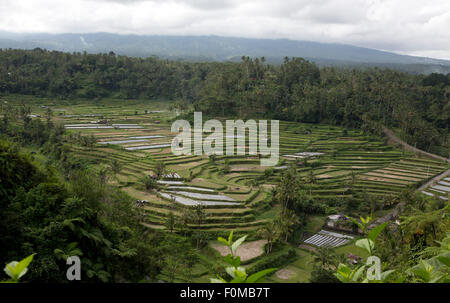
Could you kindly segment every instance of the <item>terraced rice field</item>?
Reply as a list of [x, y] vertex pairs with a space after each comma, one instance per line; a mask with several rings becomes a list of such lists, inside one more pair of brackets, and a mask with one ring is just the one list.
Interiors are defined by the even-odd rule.
[[350, 242], [354, 237], [338, 233], [321, 230], [321, 231], [305, 240], [304, 243], [320, 247], [336, 247], [344, 245]]
[[[175, 134], [171, 132], [171, 120], [176, 114], [168, 109], [167, 102], [139, 101], [102, 101], [97, 104], [91, 100], [84, 102], [69, 102], [65, 105], [57, 105], [59, 110], [54, 109], [54, 122], [65, 126], [69, 133], [95, 137], [97, 143], [91, 147], [83, 147], [77, 144], [72, 145], [69, 157], [85, 161], [95, 170], [100, 170], [115, 160], [121, 164], [121, 171], [109, 180], [133, 198], [149, 201], [142, 206], [142, 224], [148, 228], [165, 232], [168, 219], [171, 214], [180, 219], [195, 205], [203, 205], [206, 215], [201, 224], [187, 223], [188, 228], [206, 233], [210, 240], [233, 230], [237, 233], [250, 235], [245, 244], [250, 249], [242, 254], [250, 258], [243, 265], [250, 269], [264, 260], [264, 241], [258, 230], [281, 213], [280, 205], [270, 203], [272, 190], [279, 182], [283, 171], [293, 166], [301, 177], [305, 192], [317, 203], [349, 205], [352, 200], [364, 201], [366, 193], [381, 198], [385, 196], [395, 197], [408, 187], [417, 188], [450, 167], [446, 163], [419, 157], [386, 144], [381, 138], [364, 135], [360, 130], [346, 130], [341, 127], [280, 121], [280, 162], [270, 171], [260, 165], [260, 158], [253, 156], [216, 156], [214, 162], [205, 156], [185, 155], [177, 156], [172, 154], [170, 144]], [[291, 247], [296, 250], [297, 258], [267, 279], [273, 282], [308, 282], [315, 258], [309, 250], [324, 246], [333, 248], [337, 252], [349, 252], [362, 256], [365, 252], [354, 245], [352, 238], [322, 230], [326, 216], [317, 214], [308, 220], [305, 230], [312, 235], [299, 248], [287, 244], [268, 255], [272, 258], [286, 254]], [[194, 268], [196, 282], [207, 282], [215, 274], [211, 270], [218, 260], [218, 256], [211, 256], [210, 251], [202, 249], [201, 260]], [[159, 191], [146, 191], [140, 181], [142, 177], [154, 174], [160, 161], [164, 163], [167, 171], [159, 181]], [[450, 179], [443, 179], [423, 190], [423, 194], [448, 197]], [[35, 113], [44, 118], [45, 109]], [[246, 139], [243, 145], [247, 152], [249, 143]], [[185, 282], [187, 278], [179, 277], [179, 282]], [[210, 241], [210, 247], [214, 248], [214, 241]], [[223, 172], [227, 165], [229, 172]], [[160, 279], [168, 279], [162, 274]], [[390, 210], [384, 209], [380, 213]]]
[[442, 200], [448, 201], [450, 194], [450, 177], [444, 177], [437, 182], [433, 184], [432, 184], [425, 189], [421, 191], [424, 195], [435, 197], [436, 197]]
[[[261, 167], [259, 158], [250, 156], [217, 156], [213, 162], [205, 156], [184, 155], [180, 156], [173, 155], [170, 148], [171, 141], [176, 134], [170, 132], [170, 124], [167, 120], [172, 114], [166, 111], [148, 110], [146, 114], [137, 115], [127, 107], [120, 108], [95, 108], [95, 115], [109, 120], [109, 125], [101, 125], [92, 120], [93, 116], [83, 116], [82, 109], [71, 108], [69, 115], [58, 117], [58, 121], [66, 126], [70, 132], [79, 132], [83, 135], [92, 135], [98, 140], [94, 149], [72, 145], [73, 156], [90, 160], [95, 168], [114, 159], [122, 165], [122, 169], [116, 177], [119, 187], [137, 199], [144, 199], [148, 201], [145, 207], [145, 224], [152, 228], [163, 229], [170, 212], [179, 217], [187, 207], [200, 204], [205, 207], [207, 216], [201, 225], [191, 224], [190, 227], [207, 231], [235, 230], [240, 231], [255, 231], [272, 219], [273, 209], [269, 205], [271, 188], [279, 182], [282, 171], [293, 165], [304, 180], [306, 190], [315, 200], [342, 199], [356, 197], [363, 192], [375, 195], [396, 195], [409, 186], [416, 187], [446, 169], [448, 164], [417, 157], [413, 154], [403, 152], [383, 143], [381, 139], [363, 135], [359, 130], [347, 130], [337, 127], [280, 121], [280, 161], [268, 178], [262, 178], [267, 167]], [[163, 162], [170, 173], [157, 182], [162, 186], [158, 192], [147, 192], [138, 184], [141, 177], [154, 173], [157, 162]], [[229, 173], [220, 173], [226, 162], [229, 166]], [[436, 188], [429, 190], [444, 191], [446, 188]], [[248, 139], [244, 145], [248, 151]]]

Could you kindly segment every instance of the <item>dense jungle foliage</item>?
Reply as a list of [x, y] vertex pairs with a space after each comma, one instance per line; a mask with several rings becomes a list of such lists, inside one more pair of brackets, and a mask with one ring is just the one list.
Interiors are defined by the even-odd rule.
[[435, 74], [427, 75], [411, 75], [397, 71], [380, 69], [354, 70], [321, 67], [299, 58], [286, 59], [281, 65], [267, 65], [264, 58], [252, 59], [243, 56], [241, 63], [221, 63], [217, 62], [197, 63], [180, 62], [164, 60], [153, 57], [144, 59], [108, 54], [66, 53], [36, 49], [32, 50], [0, 50], [0, 94], [25, 94], [63, 98], [96, 98], [109, 97], [120, 98], [175, 99], [182, 100], [187, 104], [194, 104], [195, 109], [211, 115], [246, 117], [261, 117], [302, 122], [327, 123], [379, 132], [381, 124], [398, 130], [405, 141], [427, 151], [448, 157], [448, 130], [450, 123], [450, 75]]

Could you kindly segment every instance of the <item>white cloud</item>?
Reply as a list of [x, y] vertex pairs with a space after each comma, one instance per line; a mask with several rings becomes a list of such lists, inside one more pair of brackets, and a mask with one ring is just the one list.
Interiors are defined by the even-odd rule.
[[74, 32], [80, 33], [97, 32], [185, 35], [217, 35], [264, 38], [285, 38], [326, 42], [338, 42], [421, 56], [430, 56], [450, 59], [450, 2], [438, 0], [407, 0], [287, 0], [283, 1], [265, 0], [170, 0], [166, 1], [160, 0], [73, 0], [69, 1], [51, 0], [1, 0], [0, 5], [0, 30], [16, 32], [49, 32], [53, 33]]

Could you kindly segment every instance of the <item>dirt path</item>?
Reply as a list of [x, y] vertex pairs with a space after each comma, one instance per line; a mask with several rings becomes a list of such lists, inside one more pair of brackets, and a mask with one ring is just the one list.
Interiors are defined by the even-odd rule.
[[[447, 159], [438, 155], [432, 154], [416, 148], [408, 144], [399, 138], [390, 130], [385, 127], [383, 127], [383, 131], [389, 139], [403, 146], [406, 150], [421, 154], [428, 157], [450, 163], [450, 159]], [[450, 174], [450, 169], [448, 169], [448, 170], [436, 176], [429, 181], [418, 188], [419, 192], [423, 190], [432, 184], [436, 182]]]
[[[264, 245], [265, 245], [267, 241], [265, 240], [259, 240], [257, 241], [247, 242], [243, 244], [237, 249], [236, 254], [241, 257], [241, 261], [246, 261], [254, 258], [264, 253]], [[230, 253], [229, 248], [219, 243], [212, 243], [211, 246], [212, 247], [219, 251], [222, 256], [225, 256]]]
[[434, 159], [444, 161], [450, 163], [450, 159], [448, 159], [438, 155], [432, 154], [416, 148], [408, 144], [404, 141], [399, 138], [390, 130], [383, 126], [383, 131], [390, 140], [403, 146], [404, 149], [415, 153], [421, 154], [425, 156], [430, 157]]
[[[383, 131], [390, 140], [395, 142], [403, 146], [406, 150], [421, 154], [429, 157], [450, 163], [450, 159], [447, 159], [443, 157], [429, 153], [413, 147], [408, 144], [396, 136], [395, 136], [393, 132], [385, 127], [383, 127]], [[397, 218], [403, 207], [405, 203], [401, 202], [394, 208], [394, 210], [376, 221], [369, 226], [370, 229], [384, 222], [391, 221]], [[417, 190], [421, 191], [426, 188], [433, 183], [450, 174], [450, 168], [444, 172], [436, 176], [426, 183], [417, 189]]]
[[280, 270], [279, 270], [275, 273], [278, 278], [284, 280], [288, 280], [291, 276], [295, 275], [295, 271], [291, 270], [287, 268], [285, 268]]
[[[395, 135], [394, 134], [391, 130], [383, 126], [383, 131], [390, 140], [403, 146], [404, 149], [438, 160], [444, 161], [450, 163], [450, 159], [445, 158], [434, 154], [428, 153], [427, 152], [417, 148], [413, 147]], [[423, 190], [435, 182], [436, 182], [450, 174], [450, 169], [447, 169], [446, 171], [441, 174], [438, 175], [417, 189], [418, 190], [422, 191]]]

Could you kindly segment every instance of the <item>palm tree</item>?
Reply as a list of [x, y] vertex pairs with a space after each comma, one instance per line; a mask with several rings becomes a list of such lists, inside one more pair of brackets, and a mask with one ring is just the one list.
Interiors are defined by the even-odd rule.
[[101, 185], [105, 185], [108, 182], [109, 176], [108, 176], [110, 172], [108, 168], [102, 167], [98, 173], [99, 178], [100, 182]]
[[287, 210], [292, 208], [297, 198], [299, 187], [300, 184], [296, 175], [296, 171], [294, 168], [290, 168], [282, 173], [281, 180], [279, 184], [276, 188], [274, 192], [274, 198], [282, 204], [282, 214], [284, 214]]
[[92, 150], [95, 145], [97, 141], [97, 140], [91, 133], [91, 135], [86, 137], [86, 146], [90, 149], [88, 150]]
[[273, 244], [276, 240], [279, 234], [278, 226], [277, 225], [275, 221], [271, 221], [263, 227], [260, 231], [265, 239], [267, 240], [267, 254], [269, 254], [272, 250]]
[[310, 197], [312, 194], [312, 185], [316, 183], [316, 176], [315, 178], [314, 173], [312, 167], [309, 171], [307, 179], [307, 181], [305, 182], [309, 183], [310, 187], [309, 185], [310, 191]]
[[351, 171], [351, 183], [353, 186], [356, 181], [356, 175], [353, 169]]
[[327, 270], [331, 270], [330, 265], [336, 263], [336, 255], [332, 249], [330, 248], [319, 247], [313, 254], [314, 254], [314, 262], [319, 263], [322, 267], [323, 268]]
[[192, 217], [191, 210], [187, 208], [181, 208], [180, 211], [181, 211], [181, 215], [178, 217], [178, 221], [179, 225], [184, 232], [188, 227], [188, 224], [192, 222]]
[[166, 257], [164, 262], [165, 264], [165, 268], [167, 271], [167, 275], [169, 279], [169, 282], [173, 283], [177, 274], [180, 274], [185, 268], [185, 264], [184, 264], [179, 256], [172, 255], [168, 255], [170, 256]]
[[[199, 204], [197, 205], [195, 205], [193, 209], [191, 211], [191, 217], [198, 227], [200, 227], [203, 222], [208, 215], [210, 215], [205, 212], [205, 208], [203, 205]], [[197, 239], [197, 248], [199, 248], [202, 238], [200, 237], [196, 237]]]
[[203, 223], [204, 219], [209, 215], [205, 212], [205, 208], [203, 205], [199, 204], [197, 205], [195, 205], [191, 211], [191, 218], [193, 218], [193, 221], [199, 226]]
[[169, 215], [167, 220], [166, 223], [167, 228], [169, 229], [171, 233], [172, 233], [175, 227], [176, 222], [175, 217], [173, 213], [174, 212], [169, 212]]
[[294, 230], [294, 226], [299, 222], [299, 220], [296, 214], [291, 210], [285, 210], [287, 211], [283, 214], [282, 214], [277, 218], [276, 223], [281, 233], [284, 237], [284, 239], [287, 243], [288, 238]]
[[161, 179], [164, 175], [166, 172], [166, 168], [164, 163], [160, 161], [156, 163], [155, 170], [155, 174], [157, 178], [157, 179]]
[[[350, 178], [347, 182], [346, 180], [346, 184], [352, 191], [354, 187], [354, 185], [356, 182], [356, 174], [354, 170], [352, 168], [350, 174]], [[343, 193], [344, 194], [345, 190]]]
[[113, 159], [110, 164], [111, 170], [113, 173], [116, 178], [117, 173], [118, 175], [122, 169], [122, 165], [121, 164], [117, 159]]

